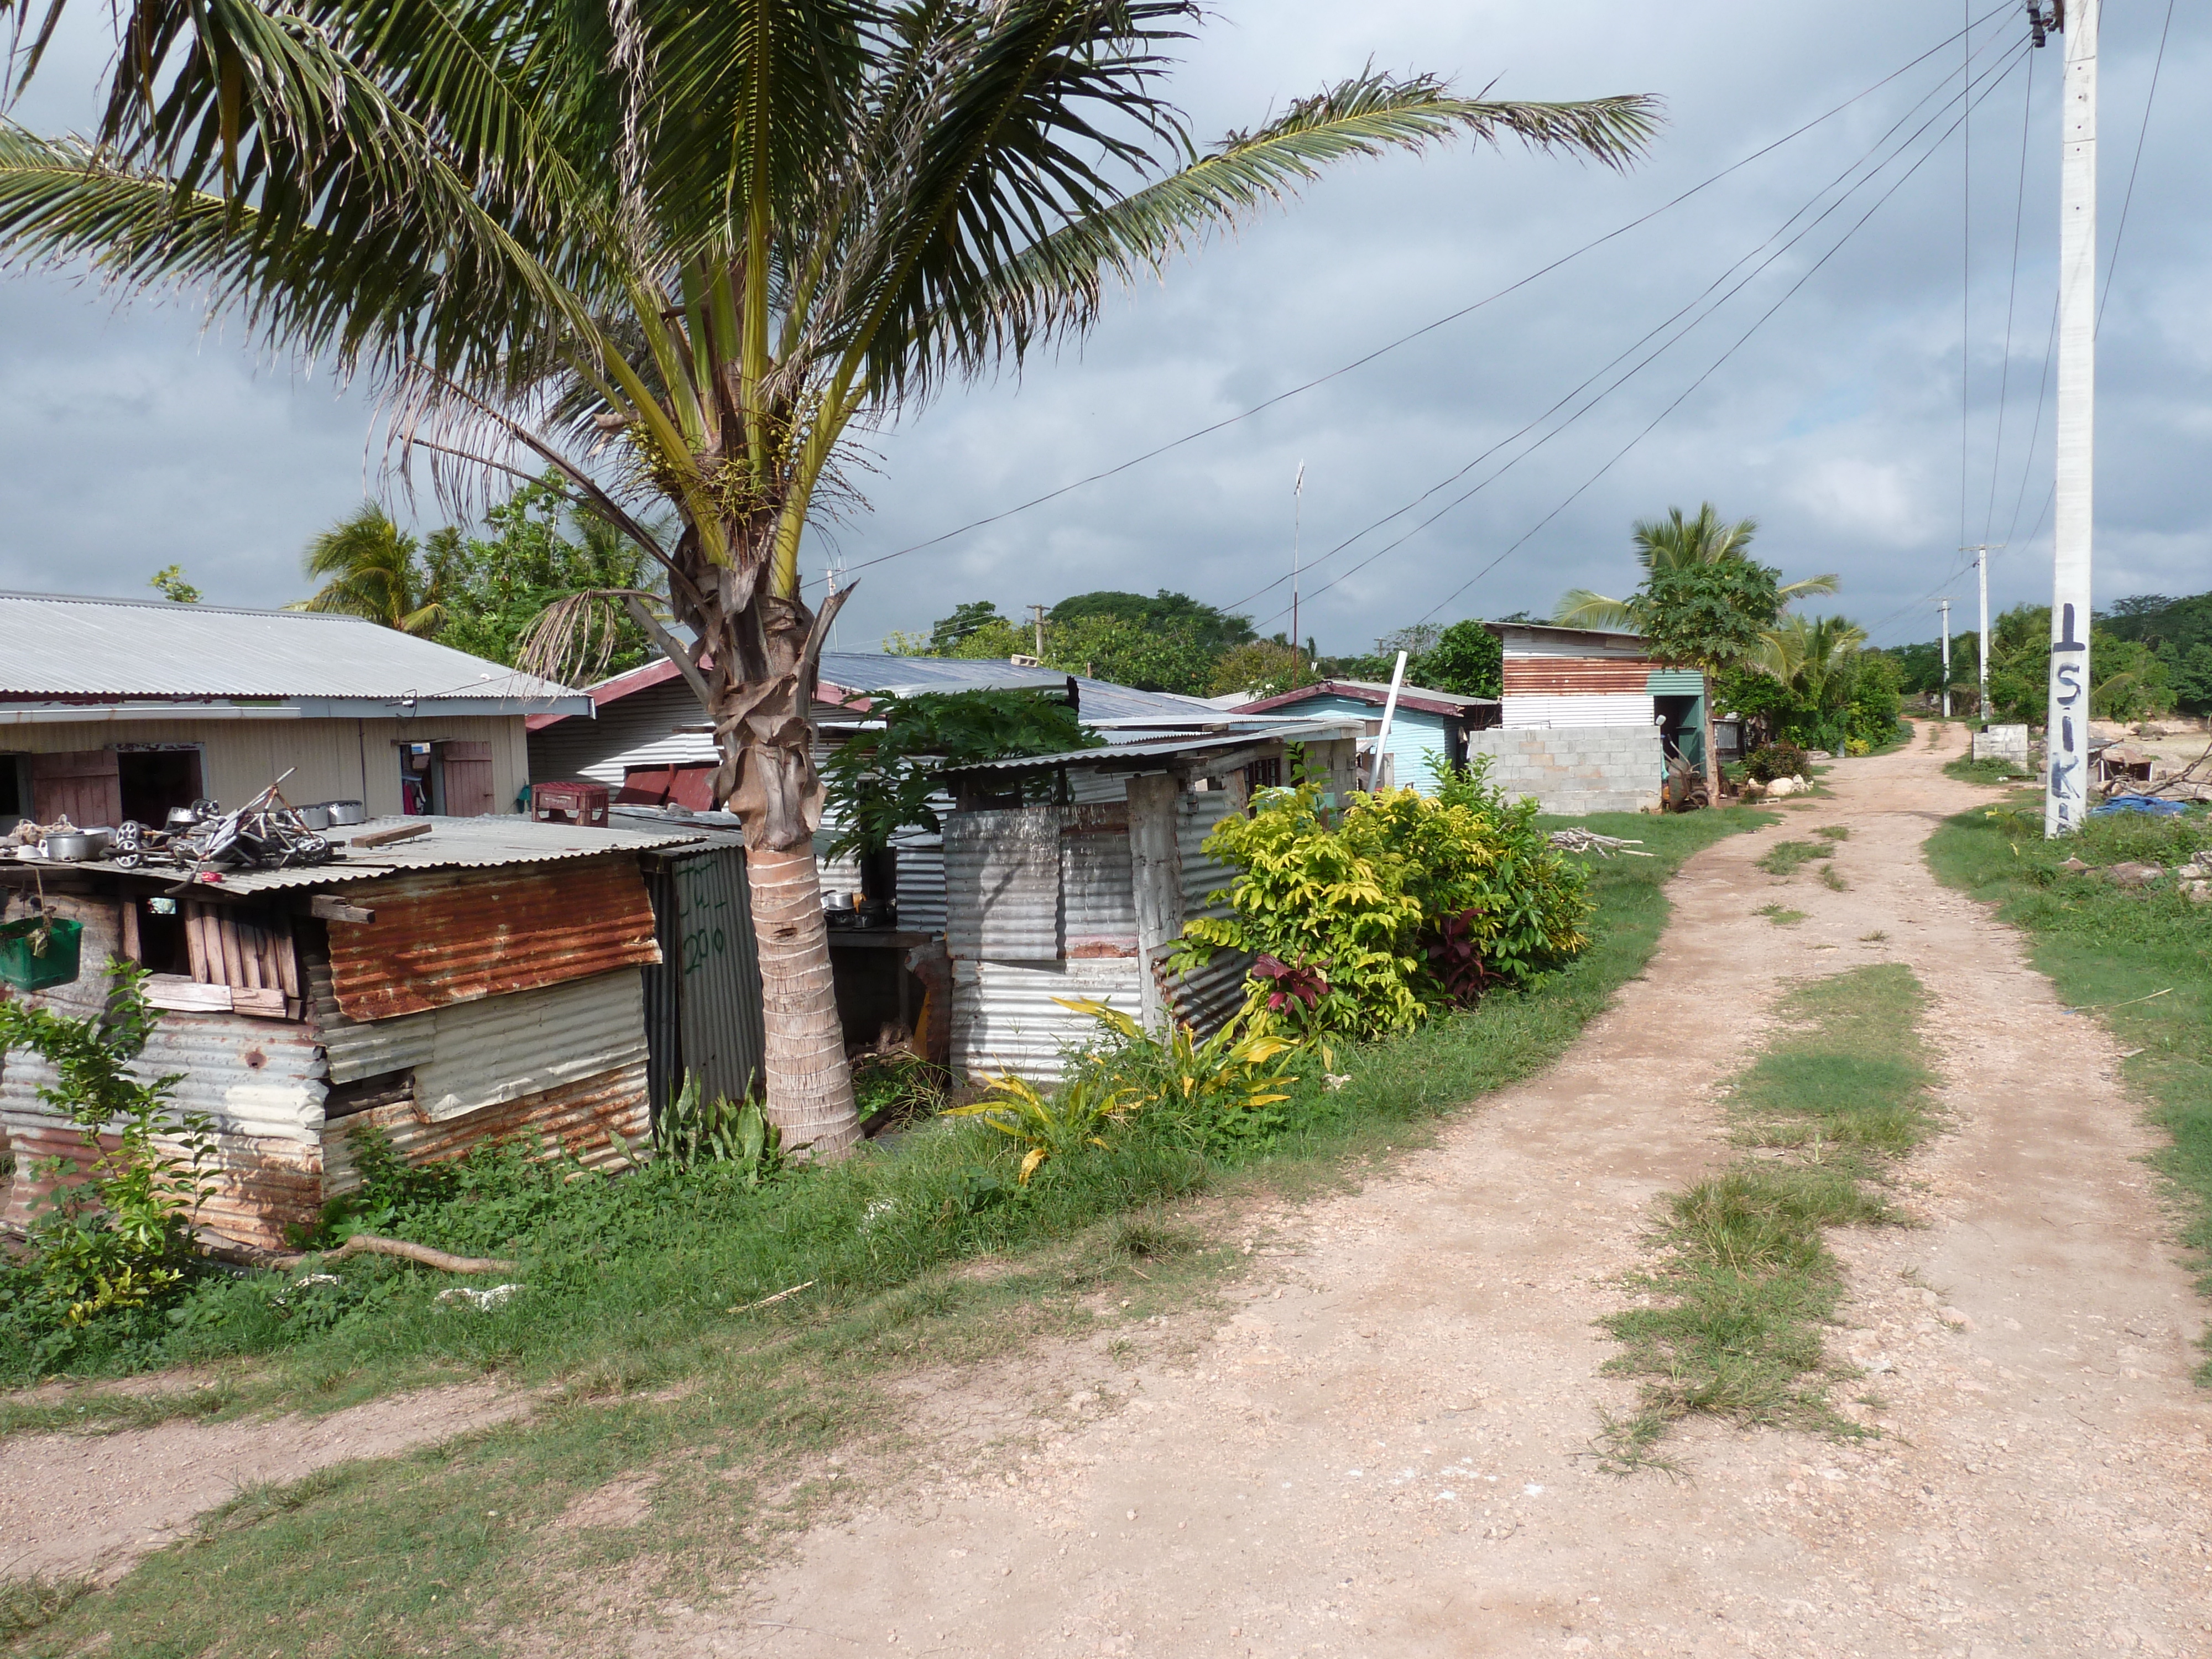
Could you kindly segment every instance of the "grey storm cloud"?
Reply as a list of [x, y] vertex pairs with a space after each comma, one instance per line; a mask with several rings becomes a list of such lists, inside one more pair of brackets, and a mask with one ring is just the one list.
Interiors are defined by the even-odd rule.
[[[1963, 53], [1955, 43], [1869, 89], [1964, 27], [1966, 11], [1887, 0], [1850, 9], [1721, 3], [1687, 7], [1227, 0], [1194, 43], [1171, 85], [1202, 135], [1237, 126], [1370, 60], [1529, 99], [1646, 91], [1665, 99], [1668, 122], [1650, 161], [1623, 175], [1559, 158], [1457, 147], [1339, 168], [1291, 205], [1118, 299], [1086, 342], [939, 398], [866, 438], [862, 507], [809, 544], [813, 581], [834, 556], [862, 585], [839, 625], [848, 649], [987, 597], [1009, 609], [1095, 587], [1176, 588], [1286, 628], [1294, 471], [1304, 462], [1302, 630], [1340, 650], [1413, 619], [1546, 611], [1566, 586], [1630, 586], [1629, 521], [1705, 499], [1761, 521], [1760, 550], [1790, 575], [1838, 571], [1838, 608], [1890, 641], [1932, 635], [1934, 592], [1972, 593], [1956, 551], [1962, 540], [2009, 540], [1991, 566], [1996, 606], [2048, 596], [2051, 404], [2042, 380], [2053, 297], [2058, 46], [2004, 64], [2023, 32], [2017, 4], [1979, 5], [1982, 84], [1969, 135], [1953, 128]], [[0, 583], [90, 592], [139, 592], [154, 568], [179, 561], [216, 599], [269, 605], [297, 596], [302, 544], [363, 496], [371, 401], [203, 328], [188, 295], [118, 314], [94, 285], [21, 273], [0, 280]], [[2098, 595], [2203, 588], [2212, 543], [2202, 458], [2212, 429], [2207, 179], [2188, 162], [2212, 86], [2212, 15], [2177, 8], [2100, 338]], [[2153, 0], [2112, 0], [2103, 21], [2102, 241], [2112, 247], [2166, 8]], [[1903, 117], [1901, 157], [1573, 423], [1528, 425], [1669, 317], [1734, 283]], [[1137, 466], [917, 551], [886, 557], [1251, 409], [1478, 301], [1645, 214], [1861, 92], [1847, 109], [1622, 236], [1365, 365]], [[73, 38], [16, 114], [35, 129], [68, 124], [99, 68], [103, 12], [81, 8]]]

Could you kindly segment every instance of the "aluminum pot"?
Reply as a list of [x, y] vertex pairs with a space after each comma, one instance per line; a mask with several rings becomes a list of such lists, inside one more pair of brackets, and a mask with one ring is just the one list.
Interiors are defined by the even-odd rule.
[[331, 827], [334, 820], [329, 805], [312, 804], [301, 806], [298, 809], [301, 818], [309, 830], [325, 831]]
[[356, 799], [334, 800], [320, 804], [321, 809], [328, 813], [328, 824], [322, 827], [357, 825], [367, 821], [367, 816], [362, 801]]
[[97, 858], [104, 843], [104, 837], [83, 831], [64, 831], [48, 835], [42, 842], [43, 855], [48, 859], [59, 861], [82, 861]]

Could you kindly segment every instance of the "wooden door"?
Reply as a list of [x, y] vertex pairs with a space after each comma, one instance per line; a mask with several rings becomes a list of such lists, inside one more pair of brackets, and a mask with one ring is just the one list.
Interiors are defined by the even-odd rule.
[[121, 818], [120, 782], [117, 755], [110, 750], [32, 755], [33, 817], [41, 824], [50, 824], [64, 815], [78, 828], [118, 825]]
[[489, 815], [498, 809], [494, 786], [491, 748], [489, 743], [454, 741], [440, 744], [437, 752], [441, 762], [446, 815], [461, 817]]

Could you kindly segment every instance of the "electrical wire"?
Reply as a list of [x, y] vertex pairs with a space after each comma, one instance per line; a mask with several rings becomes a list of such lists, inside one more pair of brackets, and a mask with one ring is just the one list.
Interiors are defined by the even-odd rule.
[[2150, 83], [2122, 209], [2106, 269], [2104, 293], [2100, 301], [2095, 326], [2100, 329], [2106, 305], [2109, 303], [2116, 270], [2160, 79], [2174, 9], [2174, 0], [2168, 1]]
[[[1095, 483], [1098, 483], [1260, 414], [1268, 409], [1342, 376], [1488, 306], [1677, 207], [1738, 171], [1830, 120], [1954, 43], [1960, 36], [1954, 35], [1940, 41], [1887, 76], [1802, 125], [1755, 150], [1664, 204], [1537, 269], [1486, 297], [1431, 321], [1334, 369], [1221, 420], [1194, 430], [1113, 466], [1078, 479], [1018, 504], [916, 543], [848, 567], [848, 574], [925, 550], [1016, 515]], [[2011, 9], [2011, 0], [2003, 0], [1969, 24], [1969, 30]]]
[[[1434, 616], [1522, 546], [1604, 476], [1698, 388], [1809, 281], [1903, 185], [1941, 149], [1959, 125], [1957, 121], [1893, 183], [1857, 221], [1709, 367], [1634, 437], [1595, 473], [1527, 532], [1425, 614], [1423, 620]], [[1354, 574], [1449, 513], [1486, 485], [1486, 480], [1314, 592], [1313, 598]], [[2008, 76], [2026, 49], [2024, 43], [2008, 52], [1984, 73], [1989, 83], [1981, 95], [1987, 97]], [[1820, 216], [1823, 220], [1905, 152], [1902, 146]], [[1937, 122], [1952, 100], [1948, 101], [1906, 142], [1908, 146]], [[1722, 301], [1741, 290], [1741, 283]]]
[[2001, 380], [1992, 455], [1990, 483], [1982, 543], [1990, 543], [2001, 468], [2008, 395], [2010, 349], [2012, 345], [2024, 216], [2025, 184], [2029, 149], [2035, 60], [2031, 54], [2024, 97], [2020, 161]]

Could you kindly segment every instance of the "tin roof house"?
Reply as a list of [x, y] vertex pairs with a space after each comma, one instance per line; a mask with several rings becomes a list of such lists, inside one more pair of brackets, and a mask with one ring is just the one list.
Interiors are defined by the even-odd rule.
[[1497, 700], [1474, 697], [1412, 684], [1401, 684], [1386, 738], [1382, 731], [1382, 719], [1390, 702], [1388, 684], [1353, 679], [1332, 679], [1237, 705], [1237, 713], [1248, 715], [1267, 714], [1300, 718], [1349, 717], [1363, 720], [1365, 736], [1384, 738], [1388, 760], [1382, 775], [1386, 785], [1411, 787], [1424, 793], [1434, 793], [1437, 765], [1458, 766], [1467, 758], [1468, 734], [1498, 724], [1499, 706]]

